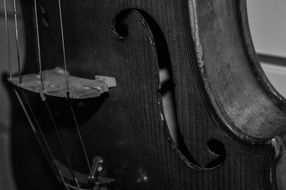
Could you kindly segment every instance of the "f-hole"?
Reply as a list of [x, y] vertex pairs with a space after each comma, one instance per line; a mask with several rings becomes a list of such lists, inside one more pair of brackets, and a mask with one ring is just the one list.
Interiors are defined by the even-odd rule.
[[211, 156], [212, 161], [207, 164], [206, 168], [213, 168], [219, 165], [225, 161], [226, 155], [226, 150], [222, 142], [218, 140], [214, 139], [210, 139], [207, 143], [207, 147], [209, 152], [210, 158]]
[[176, 145], [176, 149], [182, 154], [186, 157], [189, 162], [196, 167], [202, 168], [192, 157], [188, 150], [180, 133], [178, 126], [175, 97], [175, 86], [174, 82], [173, 77], [172, 65], [168, 48], [167, 42], [163, 33], [160, 27], [152, 17], [144, 11], [135, 9], [128, 9], [119, 13], [116, 17], [113, 22], [113, 26], [114, 32], [121, 41], [128, 37], [128, 28], [124, 23], [123, 25], [123, 20], [132, 13], [136, 13], [143, 17], [148, 26], [152, 32], [153, 38], [155, 42], [157, 55], [158, 55], [158, 63], [160, 82], [160, 87], [159, 92], [162, 100], [163, 108], [162, 113], [165, 117], [165, 121], [168, 128], [174, 144]]
[[175, 94], [174, 89], [174, 85], [172, 67], [170, 56], [167, 45], [166, 40], [163, 33], [158, 25], [154, 19], [149, 15], [145, 12], [141, 10], [131, 9], [127, 9], [118, 14], [114, 20], [113, 25], [115, 33], [118, 35], [119, 39], [124, 39], [128, 37], [128, 29], [126, 25], [122, 24], [122, 20], [132, 12], [137, 12], [142, 15], [144, 19], [148, 24], [152, 32], [154, 41], [155, 41], [158, 58], [158, 62], [160, 82], [160, 87], [159, 92], [162, 98], [163, 105], [163, 109], [167, 125], [171, 135], [173, 139], [177, 146], [179, 146], [180, 139], [177, 124], [176, 106], [174, 96]]
[[124, 24], [124, 19], [133, 13], [133, 17], [135, 15], [141, 17], [142, 21], [148, 24], [148, 26], [152, 33], [152, 36], [155, 42], [156, 50], [158, 58], [158, 63], [160, 82], [160, 86], [159, 93], [160, 93], [163, 106], [162, 107], [162, 115], [164, 115], [165, 122], [172, 138], [172, 143], [182, 159], [191, 167], [195, 169], [202, 170], [207, 170], [215, 168], [223, 163], [225, 159], [226, 152], [224, 147], [222, 143], [214, 139], [210, 140], [206, 147], [210, 154], [211, 160], [208, 164], [199, 164], [192, 156], [188, 150], [178, 127], [176, 103], [175, 98], [175, 84], [173, 78], [172, 64], [168, 48], [167, 42], [163, 33], [160, 27], [154, 19], [147, 13], [141, 10], [135, 9], [126, 9], [118, 14], [113, 21], [112, 27], [114, 32], [119, 40], [125, 40], [128, 36], [128, 29], [127, 24]]

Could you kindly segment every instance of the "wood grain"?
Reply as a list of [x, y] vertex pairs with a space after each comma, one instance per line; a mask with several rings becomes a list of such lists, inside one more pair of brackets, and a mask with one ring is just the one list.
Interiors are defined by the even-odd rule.
[[[80, 124], [81, 131], [90, 161], [96, 156], [101, 156], [104, 160], [105, 175], [116, 180], [113, 189], [160, 189], [181, 190], [185, 189], [204, 190], [247, 190], [276, 189], [275, 166], [275, 150], [269, 140], [284, 132], [285, 108], [278, 105], [271, 90], [265, 90], [267, 84], [262, 87], [267, 81], [259, 80], [257, 67], [250, 64], [249, 52], [252, 46], [245, 44], [246, 28], [241, 25], [241, 1], [171, 0], [114, 0], [98, 1], [64, 0], [63, 5], [64, 31], [67, 51], [68, 69], [72, 75], [91, 79], [95, 74], [115, 77], [119, 87], [110, 90], [109, 95], [102, 99], [93, 99], [86, 101], [74, 101], [73, 105]], [[56, 181], [35, 140], [24, 115], [20, 111], [19, 104], [13, 101], [12, 151], [16, 181], [19, 189], [63, 189]], [[44, 70], [63, 65], [59, 23], [59, 16], [56, 0], [41, 1], [47, 12], [45, 19], [49, 21], [49, 25], [40, 24], [40, 32]], [[65, 100], [50, 97], [48, 100], [68, 147], [75, 170], [84, 173], [88, 172]], [[167, 127], [160, 94], [159, 67], [170, 64], [174, 83], [175, 103], [180, 141], [179, 145], [174, 142]], [[57, 143], [56, 133], [52, 129], [48, 114], [38, 95], [28, 93], [28, 97], [39, 121], [58, 160], [64, 163], [63, 154]], [[24, 73], [37, 72], [36, 61], [33, 24], [31, 11], [32, 5], [31, 0], [22, 1], [26, 30], [26, 37], [31, 43], [27, 44], [26, 61]], [[216, 160], [216, 152], [220, 158]], [[11, 94], [12, 101], [15, 97]]]

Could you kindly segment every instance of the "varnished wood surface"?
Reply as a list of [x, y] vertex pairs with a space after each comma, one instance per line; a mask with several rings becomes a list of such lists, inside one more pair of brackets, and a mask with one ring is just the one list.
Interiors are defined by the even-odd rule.
[[[89, 157], [90, 161], [96, 156], [103, 157], [105, 165], [105, 175], [115, 179], [114, 189], [159, 189], [182, 190], [186, 189], [205, 190], [276, 190], [275, 167], [275, 151], [269, 140], [276, 135], [285, 132], [280, 123], [271, 123], [273, 118], [279, 118], [282, 123], [285, 119], [284, 108], [280, 109], [263, 90], [248, 63], [247, 49], [243, 44], [243, 33], [239, 17], [240, 1], [210, 1], [138, 0], [122, 0], [92, 1], [71, 0], [63, 2], [64, 27], [68, 62], [68, 68], [72, 75], [88, 78], [92, 78], [96, 74], [116, 77], [118, 87], [110, 90], [109, 95], [101, 99], [73, 102]], [[13, 105], [12, 152], [16, 183], [20, 189], [63, 189], [55, 179], [45, 160], [23, 113], [12, 92]], [[44, 70], [63, 65], [57, 0], [41, 1], [47, 13], [42, 19], [49, 23], [40, 25], [41, 46]], [[68, 145], [74, 167], [78, 171], [87, 173], [74, 127], [65, 101], [55, 98], [48, 99], [58, 124]], [[159, 93], [159, 70], [163, 67], [171, 68], [174, 87], [177, 118], [180, 143], [176, 145], [172, 139], [165, 121], [161, 98]], [[35, 35], [33, 27], [32, 0], [22, 1], [23, 15], [25, 20], [26, 38], [30, 41], [27, 45], [24, 73], [36, 72]], [[57, 143], [57, 139], [46, 110], [38, 95], [26, 94], [47, 137], [58, 159], [63, 162], [63, 156]], [[271, 104], [274, 114], [262, 112], [270, 115], [267, 120], [269, 129], [260, 128], [262, 122], [256, 120], [255, 109], [261, 110], [267, 108], [262, 106], [260, 102]], [[223, 155], [216, 161], [213, 152], [209, 151], [212, 147]], [[255, 100], [255, 97], [263, 97], [263, 101]], [[269, 130], [278, 125], [274, 133]], [[252, 105], [251, 99], [258, 105]], [[258, 137], [258, 143], [252, 139]], [[252, 132], [258, 129], [260, 133]]]

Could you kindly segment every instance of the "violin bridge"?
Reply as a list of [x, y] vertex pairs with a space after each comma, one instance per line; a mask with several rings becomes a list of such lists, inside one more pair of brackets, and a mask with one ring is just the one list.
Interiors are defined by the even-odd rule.
[[117, 87], [116, 79], [112, 77], [104, 76], [95, 76], [95, 79], [87, 79], [79, 77], [69, 75], [64, 69], [57, 67], [56, 68], [49, 70], [42, 71], [42, 77], [43, 81], [41, 84], [41, 76], [38, 74], [28, 74], [22, 76], [22, 83], [19, 84], [19, 81], [17, 76], [10, 79], [9, 78], [9, 82], [16, 86], [20, 88], [31, 92], [38, 93], [43, 95], [50, 96], [65, 98], [68, 96], [72, 99], [85, 99], [98, 97], [102, 95], [103, 93], [107, 93], [111, 87]]

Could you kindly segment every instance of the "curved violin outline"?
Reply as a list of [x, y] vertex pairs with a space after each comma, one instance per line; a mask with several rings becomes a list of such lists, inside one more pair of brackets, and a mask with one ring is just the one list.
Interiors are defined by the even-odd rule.
[[[206, 58], [211, 58], [217, 48], [213, 46], [209, 43], [210, 37], [205, 37], [202, 26], [202, 18], [199, 14], [203, 14], [205, 20], [208, 14], [199, 12], [202, 8], [203, 3], [199, 4], [196, 0], [188, 1], [189, 8], [190, 24], [192, 32], [192, 41], [195, 43], [196, 59], [198, 67], [200, 74], [197, 78], [203, 84], [204, 88], [203, 93], [210, 103], [209, 107], [215, 111], [212, 111], [223, 123], [230, 131], [245, 142], [252, 144], [268, 144], [270, 140], [284, 132], [283, 125], [283, 121], [286, 121], [286, 101], [275, 89], [269, 81], [263, 71], [256, 56], [250, 33], [247, 17], [246, 6], [246, 0], [235, 1], [235, 5], [237, 9], [233, 10], [235, 17], [231, 26], [227, 24], [227, 20], [220, 21], [227, 18], [226, 16], [219, 21], [226, 27], [225, 31], [233, 37], [237, 38], [235, 42], [239, 42], [238, 47], [227, 46], [230, 53], [239, 55], [233, 58], [232, 62], [228, 62], [227, 58], [232, 56], [224, 57], [211, 60]], [[215, 35], [217, 40], [222, 40], [215, 29], [219, 30], [219, 28], [210, 28], [210, 36]], [[241, 91], [231, 87], [247, 87], [250, 91], [245, 90]], [[234, 75], [227, 75], [227, 69], [232, 71], [237, 70]], [[232, 27], [236, 33], [232, 34], [228, 27]], [[235, 65], [235, 61], [242, 61], [240, 65]], [[223, 67], [215, 64], [218, 60], [220, 61], [218, 65], [225, 64]], [[220, 75], [216, 75], [211, 73], [223, 73]], [[256, 114], [243, 114], [250, 112]], [[226, 45], [221, 41], [221, 46]], [[225, 80], [226, 77], [232, 80]], [[213, 19], [209, 22], [215, 22]], [[217, 50], [218, 51], [223, 52], [223, 50]], [[209, 23], [203, 23], [206, 25]], [[233, 96], [228, 96], [230, 94]]]
[[[167, 43], [164, 35], [157, 22], [153, 18], [153, 17], [143, 10], [130, 8], [122, 11], [116, 15], [113, 21], [112, 28], [113, 26], [113, 31], [120, 40], [123, 40], [128, 37], [128, 29], [122, 22], [124, 19], [132, 14], [138, 17], [145, 26], [148, 31], [151, 45], [155, 46], [158, 62], [158, 68], [166, 67], [169, 72], [170, 76], [170, 81], [173, 81], [172, 70], [172, 65]], [[221, 142], [215, 139], [210, 139], [206, 146], [208, 150], [209, 154], [212, 159], [210, 162], [205, 165], [201, 164], [193, 158], [180, 134], [179, 129], [175, 129], [177, 132], [175, 137], [171, 132], [166, 119], [166, 115], [163, 104], [162, 95], [159, 101], [160, 101], [160, 108], [164, 123], [164, 128], [167, 132], [169, 142], [172, 150], [175, 150], [179, 158], [184, 161], [187, 165], [193, 169], [206, 171], [207, 170], [212, 170], [218, 167], [225, 161], [226, 155], [226, 150]], [[176, 110], [176, 104], [174, 100], [174, 110]], [[174, 92], [176, 90], [172, 89]]]

